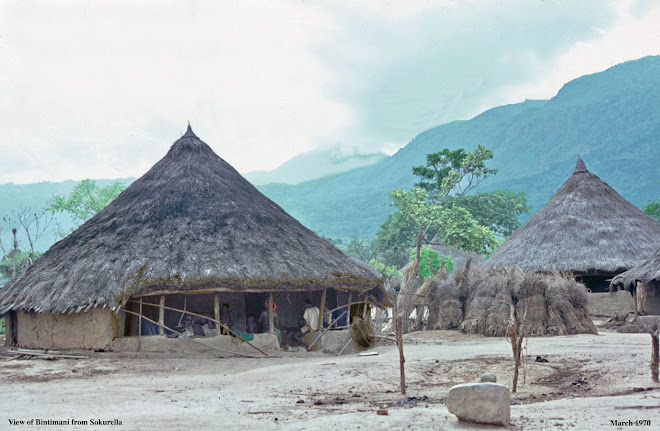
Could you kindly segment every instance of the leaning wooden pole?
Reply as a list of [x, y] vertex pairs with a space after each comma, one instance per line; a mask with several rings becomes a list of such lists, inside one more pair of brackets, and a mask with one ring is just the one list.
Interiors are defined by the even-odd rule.
[[[233, 335], [242, 342], [247, 344], [264, 355], [265, 356], [269, 356], [268, 354], [257, 347], [237, 334], [228, 327], [219, 321], [211, 318], [207, 316], [189, 311], [182, 310], [172, 307], [167, 306], [163, 306], [164, 309], [170, 310], [195, 316], [204, 318], [214, 322], [221, 328], [225, 329], [228, 333]], [[157, 304], [145, 303], [145, 305], [158, 306]], [[134, 300], [128, 300], [134, 302]], [[135, 314], [134, 312], [130, 314]]]
[[659, 380], [659, 366], [660, 362], [659, 355], [659, 343], [660, 329], [660, 325], [656, 322], [653, 328], [649, 332], [652, 338], [652, 344], [651, 367], [652, 381], [657, 383]]
[[[236, 352], [231, 351], [219, 348], [215, 346], [205, 344], [201, 342], [191, 338], [183, 337], [181, 332], [178, 331], [163, 324], [163, 328], [168, 330], [180, 336], [184, 339], [197, 344], [213, 350], [219, 351], [245, 357], [254, 358], [262, 358], [257, 356]], [[157, 325], [161, 325], [159, 323], [142, 315], [141, 318], [146, 320]], [[138, 313], [133, 312], [129, 310], [124, 309], [124, 313], [125, 312], [132, 315], [138, 315]]]

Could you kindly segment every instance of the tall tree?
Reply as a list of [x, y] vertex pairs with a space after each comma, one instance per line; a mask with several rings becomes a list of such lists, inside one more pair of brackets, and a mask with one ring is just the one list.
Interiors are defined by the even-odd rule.
[[[451, 151], [447, 149], [437, 153], [428, 154], [426, 166], [418, 166], [413, 168], [413, 173], [420, 177], [421, 181], [409, 191], [397, 189], [390, 194], [395, 206], [400, 210], [402, 214], [412, 220], [417, 227], [416, 250], [416, 262], [419, 263], [421, 246], [423, 242], [430, 242], [428, 235], [430, 230], [435, 227], [440, 228], [442, 241], [448, 245], [452, 245], [444, 233], [451, 231], [451, 226], [440, 227], [441, 221], [450, 222], [454, 219], [447, 212], [450, 207], [445, 204], [451, 193], [457, 196], [462, 196], [476, 186], [490, 175], [495, 174], [497, 170], [486, 167], [486, 162], [494, 157], [491, 150], [479, 145], [474, 151], [468, 152], [462, 149]], [[468, 221], [476, 223], [473, 217], [468, 218], [462, 213], [461, 223]]]
[[397, 302], [397, 310], [403, 316], [410, 315], [414, 293], [417, 289], [417, 279], [420, 266], [422, 243], [430, 243], [428, 235], [433, 228], [438, 230], [437, 235], [444, 245], [457, 246], [468, 250], [485, 249], [496, 244], [496, 240], [490, 228], [479, 225], [466, 209], [447, 205], [446, 201], [451, 194], [464, 195], [490, 175], [495, 174], [496, 170], [488, 168], [485, 163], [493, 158], [492, 151], [480, 145], [474, 151], [468, 152], [462, 150], [450, 151], [446, 149], [440, 152], [427, 155], [427, 165], [413, 168], [413, 173], [421, 178], [421, 182], [408, 191], [397, 189], [390, 194], [390, 198], [403, 215], [411, 219], [416, 226], [417, 234], [413, 264], [405, 271]]
[[[35, 244], [48, 233], [48, 228], [54, 219], [45, 210], [39, 214], [26, 207], [19, 207], [3, 217], [0, 227], [0, 251], [2, 255], [0, 259], [0, 279], [10, 280], [24, 272], [42, 253], [35, 251]], [[3, 231], [11, 232], [11, 243], [5, 244], [2, 240], [2, 235]]]
[[460, 195], [447, 197], [447, 206], [455, 206], [465, 208], [476, 219], [479, 224], [489, 227], [497, 235], [501, 237], [506, 238], [512, 234], [520, 225], [518, 218], [521, 214], [529, 212], [531, 208], [527, 203], [525, 192], [515, 192], [508, 190], [501, 190], [497, 189], [487, 193], [480, 193], [472, 195]]
[[[415, 246], [417, 238], [417, 228], [415, 222], [408, 216], [398, 210], [389, 215], [380, 227], [375, 237], [373, 252], [374, 257], [388, 266], [393, 265], [400, 268], [406, 264], [409, 260], [410, 254], [410, 250]], [[429, 238], [436, 233], [432, 231], [428, 233]]]
[[55, 195], [49, 202], [49, 209], [53, 214], [58, 213], [65, 213], [72, 217], [76, 226], [63, 234], [69, 233], [100, 211], [119, 195], [127, 187], [118, 181], [106, 187], [98, 187], [95, 181], [87, 179], [80, 182], [72, 191], [68, 196]]

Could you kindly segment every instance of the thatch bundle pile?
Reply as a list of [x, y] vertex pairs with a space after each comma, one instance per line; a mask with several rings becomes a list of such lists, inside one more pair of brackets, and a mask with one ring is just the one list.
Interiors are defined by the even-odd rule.
[[442, 272], [428, 278], [421, 287], [419, 293], [427, 296], [430, 301], [428, 327], [435, 329], [458, 329], [465, 333], [476, 333], [492, 336], [505, 336], [510, 319], [524, 316], [525, 307], [529, 307], [526, 325], [526, 333], [535, 336], [575, 334], [580, 333], [596, 333], [596, 329], [588, 315], [587, 308], [588, 296], [585, 287], [573, 279], [557, 273], [547, 274], [526, 272], [516, 267], [494, 271], [490, 271], [483, 267], [473, 267], [468, 263], [463, 271], [448, 275]]

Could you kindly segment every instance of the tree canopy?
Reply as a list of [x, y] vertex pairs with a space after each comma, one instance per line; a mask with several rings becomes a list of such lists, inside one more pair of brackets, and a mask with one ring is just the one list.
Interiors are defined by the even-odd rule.
[[117, 181], [106, 187], [98, 187], [95, 181], [89, 179], [85, 179], [78, 184], [71, 192], [68, 196], [54, 195], [49, 204], [49, 210], [53, 213], [65, 213], [72, 217], [76, 224], [72, 231], [104, 208], [124, 190], [126, 186]]
[[658, 200], [650, 200], [645, 204], [643, 205], [642, 209], [644, 213], [654, 218], [660, 222], [660, 199], [656, 199]]

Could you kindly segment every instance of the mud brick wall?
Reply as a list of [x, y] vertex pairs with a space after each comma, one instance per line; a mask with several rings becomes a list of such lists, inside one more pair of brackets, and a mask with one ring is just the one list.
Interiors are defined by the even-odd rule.
[[104, 348], [111, 343], [114, 337], [117, 324], [117, 320], [109, 309], [97, 309], [86, 312], [67, 314], [35, 313], [18, 312], [18, 345], [27, 348], [78, 349], [95, 349]]

